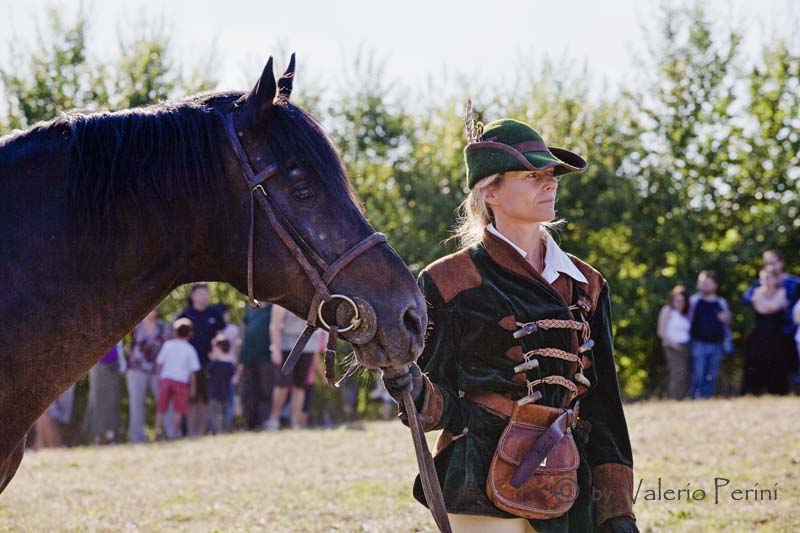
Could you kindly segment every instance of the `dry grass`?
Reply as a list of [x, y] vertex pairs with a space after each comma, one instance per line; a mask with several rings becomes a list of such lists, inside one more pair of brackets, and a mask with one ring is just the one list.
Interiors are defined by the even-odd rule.
[[[27, 453], [17, 477], [0, 497], [0, 530], [21, 531], [219, 530], [230, 531], [432, 531], [431, 517], [410, 497], [410, 485], [416, 469], [409, 431], [398, 423], [371, 423], [365, 431], [316, 431], [245, 434], [145, 446], [88, 447]], [[641, 531], [800, 531], [800, 401], [795, 397], [706, 401], [702, 403], [649, 402], [627, 406], [636, 462], [636, 485], [643, 480], [635, 510]], [[708, 495], [704, 501], [645, 501], [646, 490], [656, 490], [659, 476], [665, 489], [704, 489]], [[754, 488], [758, 482], [758, 488], [779, 488], [777, 501], [732, 501], [731, 490]], [[714, 477], [731, 479], [714, 504]]]

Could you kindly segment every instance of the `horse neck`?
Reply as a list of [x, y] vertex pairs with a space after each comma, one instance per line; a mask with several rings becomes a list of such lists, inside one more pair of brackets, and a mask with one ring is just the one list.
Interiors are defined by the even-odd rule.
[[[205, 251], [216, 246], [223, 224], [219, 219], [214, 224], [189, 219], [185, 211], [177, 210], [159, 223], [142, 211], [120, 204], [109, 221], [92, 223], [78, 231], [73, 225], [64, 185], [67, 176], [54, 170], [68, 168], [68, 155], [64, 146], [47, 144], [40, 147], [27, 147], [30, 156], [13, 159], [0, 157], [0, 198], [16, 198], [14, 202], [5, 202], [0, 214], [0, 227], [6, 228], [0, 247], [4, 260], [0, 266], [0, 314], [11, 319], [0, 321], [0, 338], [4, 339], [4, 350], [0, 350], [0, 423], [10, 434], [22, 435], [59, 394], [83, 375], [115, 342], [126, 334], [178, 284], [201, 279], [215, 279], [213, 254]], [[200, 213], [213, 213], [213, 206], [200, 203], [193, 206]], [[0, 442], [0, 458], [9, 442]]]

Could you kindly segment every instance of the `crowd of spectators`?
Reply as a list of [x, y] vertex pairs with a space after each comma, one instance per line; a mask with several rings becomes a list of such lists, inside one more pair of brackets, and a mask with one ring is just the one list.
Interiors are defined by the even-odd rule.
[[[315, 387], [322, 383], [321, 367], [318, 362], [327, 342], [327, 334], [320, 329], [313, 335], [292, 373], [285, 375], [280, 370], [294, 343], [306, 325], [305, 321], [277, 305], [263, 304], [258, 308], [246, 310], [240, 325], [232, 323], [230, 309], [225, 303], [211, 304], [208, 285], [197, 282], [189, 291], [186, 307], [169, 322], [163, 321], [158, 308], [154, 309], [133, 329], [126, 342], [120, 341], [103, 356], [88, 373], [88, 398], [82, 429], [90, 442], [97, 444], [120, 442], [122, 434], [135, 443], [244, 430], [274, 431], [282, 428], [303, 429], [311, 424], [310, 416]], [[62, 445], [61, 430], [71, 419], [75, 392], [74, 384], [40, 417], [35, 426], [34, 447], [53, 447]], [[333, 427], [333, 418], [343, 419], [350, 427], [360, 427], [356, 418], [357, 384], [353, 379], [341, 388], [340, 416], [332, 417], [330, 405], [320, 405], [317, 426]], [[381, 403], [381, 417], [391, 418], [393, 402], [378, 386], [368, 398]], [[123, 412], [123, 385], [127, 388], [127, 433], [120, 432]], [[148, 405], [156, 414], [148, 417]], [[155, 421], [148, 426], [148, 418]]]
[[[690, 296], [684, 285], [675, 286], [659, 315], [657, 333], [662, 342], [668, 368], [667, 393], [669, 398], [679, 400], [688, 396], [692, 398], [709, 398], [714, 395], [723, 357], [735, 353], [731, 328], [732, 316], [728, 302], [717, 294], [719, 288], [716, 272], [708, 270], [699, 273], [696, 292]], [[783, 259], [777, 251], [769, 250], [763, 253], [763, 265], [758, 277], [741, 297], [742, 304], [750, 308], [754, 314], [754, 327], [743, 336], [741, 394], [787, 394], [800, 383], [798, 368], [800, 346], [800, 277], [785, 273]]]

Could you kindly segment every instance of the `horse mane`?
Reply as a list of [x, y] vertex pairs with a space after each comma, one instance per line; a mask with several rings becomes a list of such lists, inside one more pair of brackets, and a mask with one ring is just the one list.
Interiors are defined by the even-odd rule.
[[[54, 135], [68, 140], [70, 154], [66, 190], [73, 213], [79, 222], [88, 223], [107, 217], [118, 207], [120, 198], [125, 196], [137, 208], [150, 207], [158, 215], [164, 215], [172, 210], [176, 201], [182, 202], [216, 196], [222, 187], [223, 163], [219, 122], [217, 112], [229, 111], [244, 95], [240, 91], [200, 95], [177, 101], [120, 111], [95, 113], [69, 112], [24, 132], [11, 134], [0, 140], [0, 160], [4, 152], [22, 144], [25, 152], [33, 144], [44, 143]], [[280, 156], [279, 165], [292, 161], [312, 170], [334, 194], [343, 194], [360, 209], [360, 204], [344, 171], [339, 155], [317, 121], [303, 110], [283, 100], [271, 109], [264, 132], [270, 152]]]

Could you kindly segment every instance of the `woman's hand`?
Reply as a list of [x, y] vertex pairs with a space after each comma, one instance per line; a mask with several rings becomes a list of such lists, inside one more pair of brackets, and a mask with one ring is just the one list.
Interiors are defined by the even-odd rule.
[[387, 390], [396, 403], [402, 406], [403, 401], [402, 398], [404, 392], [410, 390], [413, 399], [416, 403], [422, 393], [423, 385], [423, 380], [421, 371], [419, 367], [416, 363], [411, 363], [408, 367], [397, 369], [382, 369], [382, 376], [383, 382]]

